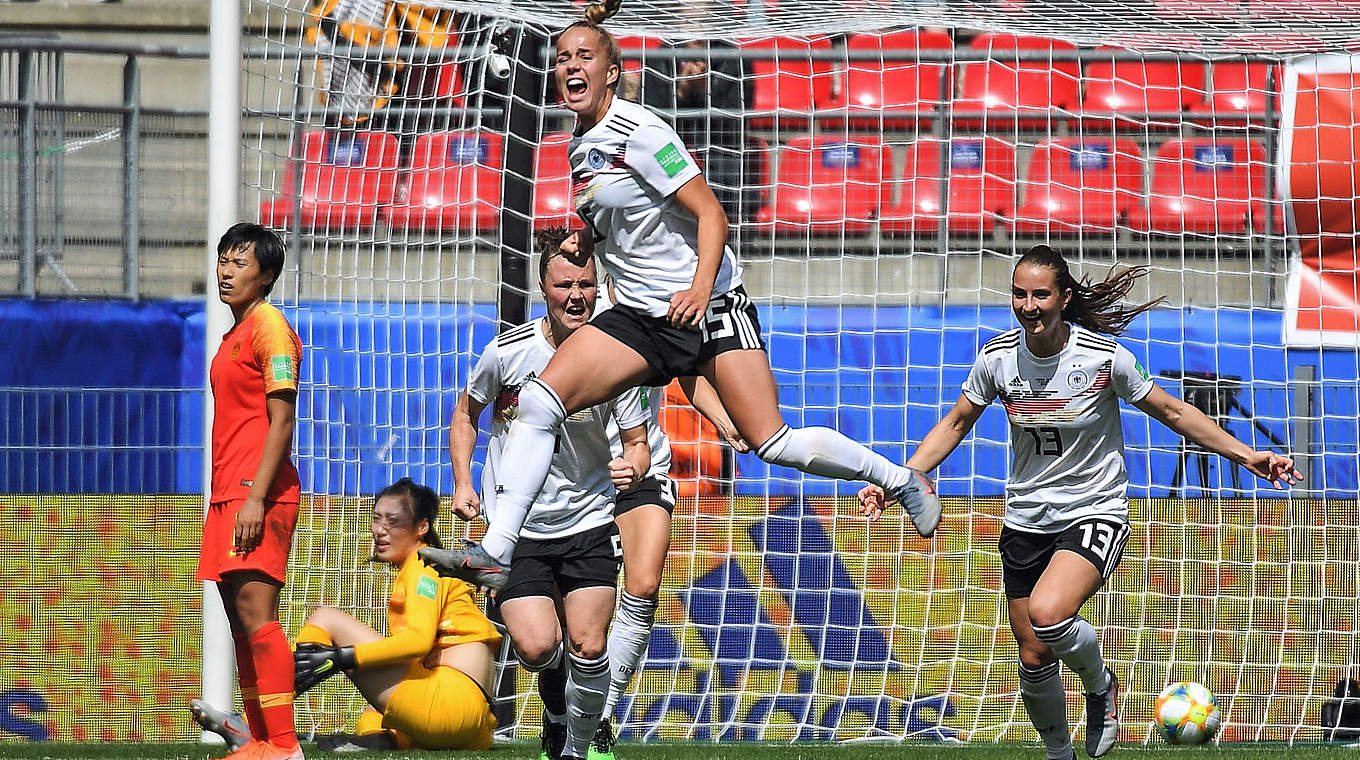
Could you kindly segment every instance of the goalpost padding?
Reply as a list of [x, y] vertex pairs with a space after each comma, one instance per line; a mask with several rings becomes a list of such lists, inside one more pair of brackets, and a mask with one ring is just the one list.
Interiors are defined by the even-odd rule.
[[[1062, 249], [1080, 273], [1102, 278], [1109, 264], [1151, 266], [1134, 300], [1167, 294], [1169, 305], [1135, 324], [1123, 341], [1173, 393], [1186, 392], [1185, 372], [1237, 378], [1211, 387], [1229, 430], [1259, 449], [1310, 440], [1314, 466], [1290, 502], [1212, 457], [1205, 483], [1196, 452], [1136, 411], [1124, 412], [1134, 531], [1120, 571], [1082, 612], [1099, 627], [1110, 662], [1124, 683], [1125, 741], [1147, 739], [1153, 698], [1170, 680], [1201, 680], [1225, 707], [1224, 740], [1315, 741], [1314, 716], [1357, 650], [1356, 353], [1352, 350], [1284, 351], [1280, 318], [1289, 250], [1274, 182], [1279, 78], [1270, 67], [1301, 51], [1342, 49], [1353, 27], [1340, 14], [1276, 14], [1278, 3], [1249, 3], [1205, 19], [1187, 4], [701, 4], [628, 1], [611, 22], [644, 94], [692, 59], [733, 80], [740, 101], [674, 113], [713, 146], [696, 148], [728, 206], [748, 288], [758, 303], [789, 423], [833, 425], [900, 461], [950, 405], [980, 343], [1012, 325], [1007, 297], [1014, 254], [1044, 240]], [[507, 253], [507, 225], [570, 220], [561, 150], [570, 115], [520, 85], [544, 72], [524, 66], [526, 29], [543, 35], [580, 17], [570, 3], [426, 4], [420, 33], [375, 34], [370, 46], [326, 32], [299, 4], [251, 0], [270, 25], [246, 35], [245, 47], [265, 52], [246, 67], [244, 206], [289, 235], [288, 269], [277, 291], [307, 345], [296, 452], [308, 492], [284, 614], [292, 632], [316, 604], [335, 604], [377, 623], [384, 611], [386, 575], [367, 563], [366, 496], [405, 474], [450, 493], [446, 424], [471, 364], [517, 297], [534, 302], [522, 238]], [[854, 489], [740, 457], [732, 496], [681, 503], [651, 649], [619, 717], [624, 738], [809, 740], [914, 737], [1033, 741], [1017, 692], [1014, 645], [1006, 625], [996, 544], [1009, 445], [1002, 413], [992, 410], [938, 473], [948, 508], [937, 540], [921, 541], [897, 515], [867, 527], [844, 500]], [[352, 720], [361, 703], [349, 687], [329, 682], [300, 709], [300, 726], [334, 731]], [[539, 706], [523, 673], [509, 689], [520, 720], [508, 734], [537, 735]], [[338, 11], [386, 30], [381, 3], [354, 2]], [[498, 193], [505, 176], [535, 185], [537, 206]], [[1062, 40], [1011, 52], [1003, 33]], [[652, 43], [675, 36], [716, 41], [693, 52]], [[1148, 98], [1141, 111], [1110, 104], [1132, 92]], [[1042, 104], [997, 101], [1005, 86]], [[896, 100], [904, 72], [918, 100]], [[532, 139], [510, 126], [529, 117]], [[1071, 678], [1073, 724], [1081, 710]], [[1169, 488], [1183, 460], [1180, 494]]]

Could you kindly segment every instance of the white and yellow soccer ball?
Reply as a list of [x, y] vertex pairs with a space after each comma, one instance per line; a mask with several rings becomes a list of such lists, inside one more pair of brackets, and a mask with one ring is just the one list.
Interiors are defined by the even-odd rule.
[[1204, 686], [1198, 683], [1181, 681], [1170, 684], [1160, 693], [1155, 705], [1155, 723], [1159, 732], [1170, 744], [1198, 745], [1210, 741], [1219, 729], [1222, 719], [1215, 696]]

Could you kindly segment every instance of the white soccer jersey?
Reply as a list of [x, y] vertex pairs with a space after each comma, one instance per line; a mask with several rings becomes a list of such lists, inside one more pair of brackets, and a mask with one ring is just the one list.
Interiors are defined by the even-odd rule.
[[[520, 532], [525, 537], [538, 540], [566, 537], [607, 524], [613, 519], [613, 502], [616, 492], [609, 475], [608, 464], [613, 457], [607, 425], [614, 420], [623, 430], [647, 423], [648, 417], [636, 388], [612, 400], [574, 413], [564, 422], [558, 437], [558, 446], [542, 491], [534, 503]], [[516, 475], [514, 463], [501, 463], [503, 441], [518, 410], [519, 388], [545, 368], [555, 351], [544, 334], [546, 319], [538, 319], [508, 330], [487, 345], [471, 375], [466, 392], [478, 403], [492, 407], [493, 421], [486, 463], [482, 475], [481, 501], [488, 520], [494, 513], [498, 483]]]
[[[573, 196], [578, 214], [590, 227], [596, 242], [596, 251], [609, 274], [615, 279], [617, 302], [655, 316], [665, 316], [672, 296], [692, 286], [697, 264], [697, 218], [677, 202], [675, 191], [701, 172], [674, 130], [650, 110], [616, 96], [600, 122], [583, 134], [574, 135], [570, 145]], [[723, 259], [713, 286], [712, 296], [722, 295], [741, 284], [739, 268], [731, 246], [724, 246]]]
[[1100, 515], [1127, 520], [1126, 473], [1118, 398], [1133, 404], [1141, 400], [1155, 387], [1147, 372], [1129, 351], [1108, 337], [1072, 324], [1067, 344], [1055, 357], [1037, 358], [1027, 349], [1022, 329], [1016, 328], [985, 343], [961, 391], [973, 404], [984, 405], [999, 397], [1006, 411], [1010, 425], [1012, 464], [1006, 490], [1005, 524], [1020, 531], [1059, 532], [1079, 519]]

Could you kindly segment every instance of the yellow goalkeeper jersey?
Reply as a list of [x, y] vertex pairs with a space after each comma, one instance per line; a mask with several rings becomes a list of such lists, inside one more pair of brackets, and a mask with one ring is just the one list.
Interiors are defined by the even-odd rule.
[[389, 665], [424, 657], [432, 650], [470, 642], [499, 643], [501, 636], [476, 603], [473, 586], [461, 580], [441, 577], [421, 560], [416, 552], [412, 552], [393, 580], [388, 606], [388, 636], [380, 640], [355, 645], [356, 666], [363, 667]]

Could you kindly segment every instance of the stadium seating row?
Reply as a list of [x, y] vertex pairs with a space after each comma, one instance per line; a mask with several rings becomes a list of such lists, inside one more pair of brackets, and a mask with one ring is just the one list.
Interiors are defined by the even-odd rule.
[[[984, 120], [1019, 119], [1020, 128], [1041, 128], [1048, 120], [1074, 114], [1088, 124], [1145, 129], [1148, 115], [1189, 113], [1195, 121], [1239, 120], [1266, 112], [1268, 104], [1268, 67], [1264, 62], [1220, 61], [1211, 64], [1194, 61], [1090, 60], [1083, 73], [1077, 60], [1049, 61], [1044, 55], [1076, 53], [1077, 45], [1056, 39], [988, 32], [973, 38], [968, 49], [987, 53], [986, 60], [952, 63], [941, 60], [921, 60], [920, 53], [934, 54], [955, 49], [948, 33], [919, 30], [879, 34], [853, 34], [846, 39], [847, 60], [839, 63], [810, 56], [832, 52], [830, 39], [772, 38], [739, 43], [752, 54], [753, 102], [749, 104], [752, 126], [805, 127], [811, 112], [824, 124], [845, 124], [853, 128], [904, 129], [935, 116], [948, 104], [959, 128], [975, 128]], [[622, 37], [625, 71], [639, 71], [646, 62], [648, 51], [662, 44], [657, 38]], [[1322, 43], [1283, 35], [1236, 41], [1259, 50], [1322, 49]], [[440, 77], [440, 94], [458, 99], [456, 67], [452, 63]]]
[[[781, 148], [776, 175], [760, 182], [770, 196], [755, 221], [779, 234], [866, 233], [875, 223], [886, 233], [929, 234], [937, 231], [943, 218], [952, 232], [986, 232], [999, 222], [1016, 233], [1073, 232], [1127, 228], [1154, 233], [1263, 231], [1267, 201], [1265, 149], [1258, 141], [1242, 138], [1176, 138], [1165, 141], [1150, 160], [1150, 193], [1144, 189], [1144, 159], [1137, 143], [1121, 137], [1042, 139], [1030, 154], [1026, 177], [1018, 181], [1016, 145], [996, 137], [956, 138], [948, 142], [947, 162], [941, 139], [921, 139], [907, 146], [902, 173], [895, 171], [893, 150], [875, 136], [836, 137], [802, 135]], [[386, 133], [310, 131], [302, 136], [300, 188], [291, 163], [285, 174], [281, 197], [261, 204], [261, 223], [278, 227], [292, 226], [296, 210], [301, 228], [367, 228], [381, 220], [395, 228], [489, 230], [499, 225], [503, 137], [495, 133], [452, 132], [421, 135], [414, 144], [407, 166], [401, 168], [396, 140]], [[566, 134], [546, 135], [536, 152], [534, 220], [537, 227], [574, 223]], [[941, 181], [948, 186], [947, 209], [942, 209]]]

